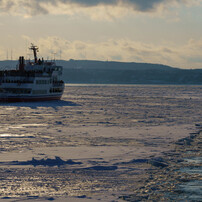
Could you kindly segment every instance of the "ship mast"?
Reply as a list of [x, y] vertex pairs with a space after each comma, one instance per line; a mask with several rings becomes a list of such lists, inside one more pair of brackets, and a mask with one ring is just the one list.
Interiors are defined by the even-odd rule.
[[31, 47], [28, 49], [33, 50], [35, 63], [37, 63], [38, 59], [37, 61], [37, 52], [39, 52], [38, 47], [31, 43]]

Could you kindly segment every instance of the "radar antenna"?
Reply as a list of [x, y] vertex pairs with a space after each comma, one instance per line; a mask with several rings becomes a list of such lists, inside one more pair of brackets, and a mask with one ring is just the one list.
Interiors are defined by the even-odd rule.
[[39, 48], [33, 44], [31, 42], [31, 47], [28, 49], [33, 50], [35, 63], [37, 63], [38, 59], [37, 61], [37, 52], [39, 52], [38, 48], [39, 50]]

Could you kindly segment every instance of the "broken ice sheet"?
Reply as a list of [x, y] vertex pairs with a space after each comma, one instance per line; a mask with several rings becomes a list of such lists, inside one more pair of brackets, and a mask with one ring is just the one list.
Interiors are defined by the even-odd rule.
[[[31, 163], [33, 158], [39, 161], [49, 159], [54, 160], [56, 155], [63, 161], [70, 159], [81, 164], [48, 167], [42, 165], [34, 167], [33, 165], [0, 165], [0, 196], [5, 197], [17, 197], [21, 199], [28, 196], [45, 197], [49, 196], [54, 198], [68, 196], [85, 196], [84, 201], [90, 197], [98, 199], [114, 195], [116, 201], [121, 193], [127, 194], [133, 192], [136, 187], [141, 185], [141, 180], [148, 177], [145, 171], [152, 168], [148, 160], [161, 156], [163, 152], [169, 151], [175, 148], [175, 142], [189, 135], [195, 128], [195, 123], [202, 123], [201, 110], [201, 88], [197, 86], [175, 86], [117, 85], [67, 85], [62, 102], [14, 103], [0, 105], [1, 138], [0, 162], [10, 162], [14, 161]], [[144, 159], [138, 164], [136, 159]], [[28, 138], [29, 134], [34, 136], [36, 138]]]

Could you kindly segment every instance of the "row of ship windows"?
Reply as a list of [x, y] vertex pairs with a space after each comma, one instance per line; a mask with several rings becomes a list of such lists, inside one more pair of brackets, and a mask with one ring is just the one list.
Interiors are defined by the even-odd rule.
[[[31, 93], [36, 95], [39, 94], [47, 94], [47, 90], [33, 90], [31, 91], [31, 89], [26, 89], [26, 88], [24, 89], [20, 88], [22, 89], [12, 88], [7, 88], [5, 89], [0, 89], [0, 93], [6, 92], [6, 93], [21, 94], [31, 94]], [[58, 88], [52, 88], [51, 90], [50, 88], [50, 93], [53, 93], [62, 92], [62, 89]]]
[[[17, 84], [26, 83], [33, 83], [33, 81], [24, 80], [20, 81], [22, 80], [12, 80], [6, 79], [8, 80], [3, 80], [0, 82], [5, 83], [19, 83]], [[52, 82], [49, 80], [36, 80], [36, 84], [49, 84]]]
[[33, 81], [25, 80], [20, 81], [22, 80], [10, 80], [6, 79], [8, 80], [2, 80], [1, 83], [19, 83], [17, 84], [24, 83], [33, 83]]
[[26, 89], [20, 88], [22, 89], [11, 88], [8, 88], [4, 89], [0, 89], [0, 92], [4, 92], [16, 94], [30, 94], [31, 93], [31, 89]]

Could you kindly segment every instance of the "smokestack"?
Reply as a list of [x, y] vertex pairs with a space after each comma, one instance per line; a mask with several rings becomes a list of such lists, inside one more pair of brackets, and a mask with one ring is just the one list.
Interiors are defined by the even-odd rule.
[[23, 56], [20, 56], [19, 59], [19, 69], [20, 71], [24, 71], [24, 65], [25, 67], [24, 58]]

